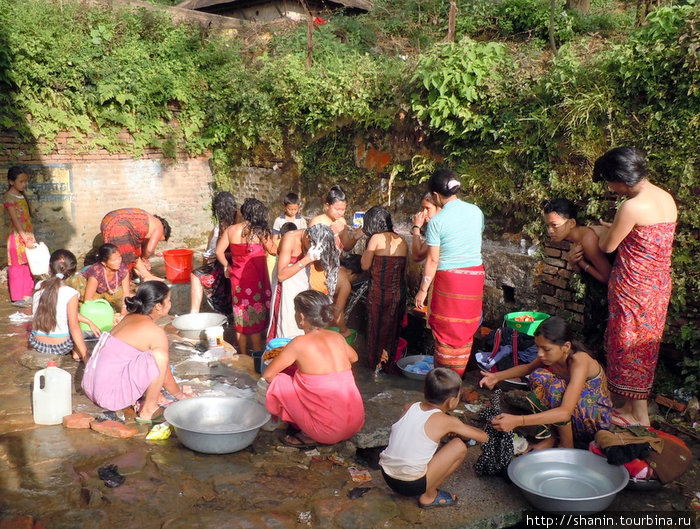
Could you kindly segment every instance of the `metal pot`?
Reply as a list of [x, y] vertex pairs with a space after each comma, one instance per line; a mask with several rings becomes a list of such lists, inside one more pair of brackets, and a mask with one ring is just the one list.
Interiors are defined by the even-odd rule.
[[209, 327], [221, 326], [227, 322], [226, 316], [218, 313], [194, 313], [178, 316], [172, 320], [172, 324], [179, 332], [182, 337], [194, 340], [205, 340], [204, 334], [204, 330]]
[[526, 498], [534, 507], [547, 512], [559, 512], [572, 511], [584, 513], [595, 513], [606, 509], [612, 502], [617, 494], [627, 485], [629, 477], [627, 470], [622, 466], [608, 464], [605, 458], [584, 450], [556, 448], [531, 452], [513, 459], [508, 467], [508, 475], [512, 482], [520, 488]]
[[249, 446], [258, 434], [259, 430], [269, 419], [270, 415], [265, 408], [253, 401], [237, 397], [219, 397], [207, 396], [187, 399], [175, 402], [165, 409], [165, 419], [173, 428], [181, 443], [194, 451], [211, 454], [223, 454], [239, 451]]

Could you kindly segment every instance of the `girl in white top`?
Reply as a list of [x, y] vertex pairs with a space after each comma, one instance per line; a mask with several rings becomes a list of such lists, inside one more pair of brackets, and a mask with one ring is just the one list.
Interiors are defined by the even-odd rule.
[[425, 400], [406, 406], [404, 414], [392, 427], [388, 446], [380, 455], [379, 463], [385, 480], [391, 489], [404, 496], [418, 496], [419, 507], [424, 508], [452, 505], [457, 501], [455, 495], [437, 488], [462, 464], [468, 448], [461, 439], [455, 437], [438, 450], [439, 441], [446, 435], [453, 434], [485, 443], [489, 438], [484, 431], [467, 425], [447, 413], [458, 407], [461, 388], [461, 378], [452, 369], [438, 368], [430, 371], [426, 377], [424, 389]]
[[74, 253], [63, 249], [54, 252], [50, 258], [50, 269], [51, 277], [39, 283], [33, 297], [33, 318], [32, 329], [29, 339], [30, 345], [40, 353], [55, 354], [62, 355], [72, 351], [73, 359], [86, 361], [87, 350], [79, 324], [81, 322], [88, 324], [95, 335], [99, 335], [100, 331], [94, 323], [78, 313], [79, 292], [71, 287], [64, 285], [63, 280], [75, 274], [77, 263]]

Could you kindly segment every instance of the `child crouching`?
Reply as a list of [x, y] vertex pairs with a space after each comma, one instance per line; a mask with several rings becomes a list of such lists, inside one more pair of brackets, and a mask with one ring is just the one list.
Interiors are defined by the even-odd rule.
[[441, 437], [451, 434], [473, 439], [482, 443], [488, 440], [487, 434], [481, 430], [467, 425], [446, 413], [458, 407], [461, 388], [461, 379], [453, 370], [445, 368], [435, 368], [426, 375], [424, 390], [424, 401], [406, 405], [404, 414], [392, 427], [388, 446], [380, 455], [379, 463], [386, 483], [397, 493], [406, 496], [418, 496], [419, 507], [425, 508], [452, 505], [458, 500], [454, 495], [438, 488], [461, 464], [467, 455], [467, 447], [461, 439], [455, 437], [438, 450]]

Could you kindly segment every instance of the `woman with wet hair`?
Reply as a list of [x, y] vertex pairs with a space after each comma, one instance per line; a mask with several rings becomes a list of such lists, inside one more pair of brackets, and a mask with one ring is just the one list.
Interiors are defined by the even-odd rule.
[[481, 254], [481, 242], [484, 225], [484, 215], [478, 207], [457, 198], [461, 185], [455, 174], [450, 170], [441, 169], [434, 172], [429, 181], [429, 189], [434, 200], [442, 209], [428, 223], [427, 240], [429, 248], [422, 280], [414, 301], [416, 308], [422, 311], [430, 285], [434, 283], [428, 321], [435, 339], [435, 367], [449, 367], [462, 377], [471, 353], [473, 337], [480, 325], [485, 274]]
[[[339, 333], [325, 329], [334, 321], [333, 305], [327, 295], [317, 291], [308, 290], [298, 294], [294, 300], [297, 324], [305, 333], [294, 338], [271, 362], [261, 376], [269, 383], [266, 398], [266, 407], [270, 413], [290, 423], [287, 433], [279, 439], [283, 444], [299, 448], [310, 448], [317, 443], [334, 444], [349, 438], [363, 426], [365, 417], [362, 397], [357, 387], [351, 367], [358, 359], [357, 353]], [[292, 366], [295, 370], [291, 376], [286, 370]]]
[[82, 381], [82, 387], [89, 399], [100, 407], [114, 411], [133, 405], [137, 413], [137, 422], [151, 424], [164, 421], [162, 410], [157, 403], [163, 389], [179, 400], [187, 398], [174, 379], [170, 366], [168, 338], [163, 328], [155, 322], [168, 314], [171, 307], [171, 295], [169, 287], [162, 281], [146, 281], [140, 285], [134, 296], [125, 299], [128, 314], [110, 331], [102, 334], [86, 366]]
[[[249, 349], [249, 342], [253, 352], [262, 349], [262, 332], [267, 328], [271, 294], [269, 275], [267, 271], [266, 254], [276, 255], [277, 249], [268, 225], [268, 210], [258, 199], [246, 198], [241, 208], [242, 222], [230, 226], [222, 232], [216, 247], [217, 259], [224, 269], [225, 277], [230, 277], [234, 325], [240, 354], [246, 354]], [[231, 253], [232, 263], [230, 266], [225, 254], [228, 248]]]
[[291, 338], [304, 333], [296, 323], [294, 300], [297, 294], [311, 288], [331, 296], [335, 292], [339, 267], [339, 251], [335, 245], [333, 233], [329, 227], [323, 224], [318, 224], [310, 228], [297, 230], [291, 230], [283, 235], [278, 248], [278, 259], [273, 272], [270, 324], [268, 328], [267, 339], [278, 338]]
[[651, 183], [647, 177], [646, 161], [640, 152], [630, 147], [619, 147], [609, 151], [595, 161], [593, 175], [594, 181], [606, 181], [611, 191], [626, 199], [619, 207], [612, 223], [602, 222], [598, 230], [600, 250], [608, 253], [617, 250], [608, 285], [609, 316], [606, 338], [607, 366], [606, 371], [611, 391], [624, 399], [624, 404], [613, 413], [613, 423], [650, 425], [647, 402], [651, 390], [671, 292], [671, 257], [678, 210], [673, 197], [666, 191]]
[[584, 321], [582, 333], [585, 342], [596, 355], [602, 355], [604, 338], [608, 317], [607, 284], [611, 269], [611, 262], [606, 254], [599, 249], [598, 236], [591, 227], [577, 225], [577, 209], [574, 203], [562, 197], [541, 202], [541, 207], [548, 236], [554, 242], [569, 241], [571, 245], [568, 255], [568, 260], [571, 268], [581, 275], [581, 281], [585, 284], [584, 305]]
[[365, 251], [362, 256], [361, 265], [363, 270], [370, 270], [371, 280], [367, 300], [367, 331], [366, 335], [368, 360], [370, 369], [374, 370], [380, 367], [387, 372], [398, 373], [396, 364], [398, 339], [406, 308], [406, 296], [405, 273], [409, 248], [405, 240], [394, 232], [390, 213], [385, 207], [376, 206], [369, 209], [364, 215], [363, 230], [369, 237]]
[[[313, 218], [309, 224], [309, 228], [320, 223], [330, 227], [335, 237], [335, 243], [339, 251], [351, 251], [363, 234], [362, 229], [356, 229], [350, 234], [345, 217], [347, 206], [347, 197], [340, 186], [334, 185], [329, 191], [325, 199], [323, 213]], [[352, 274], [348, 269], [341, 267], [338, 274], [337, 287], [334, 291], [334, 302], [336, 314], [336, 324], [342, 334], [346, 337], [350, 335], [350, 331], [347, 327], [344, 314], [346, 303], [351, 292]]]
[[[205, 294], [213, 309], [222, 314], [229, 316], [232, 312], [231, 284], [229, 279], [225, 277], [223, 267], [216, 258], [216, 245], [222, 232], [237, 222], [237, 202], [231, 193], [223, 191], [217, 193], [212, 200], [212, 211], [216, 224], [209, 237], [207, 248], [203, 255], [204, 264], [190, 274], [190, 287], [191, 299], [190, 314], [199, 312], [202, 300]], [[225, 256], [230, 265], [231, 262], [230, 251], [226, 251]]]

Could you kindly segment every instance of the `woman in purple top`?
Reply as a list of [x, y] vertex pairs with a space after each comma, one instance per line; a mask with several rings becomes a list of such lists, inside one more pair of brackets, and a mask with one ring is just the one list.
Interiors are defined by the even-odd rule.
[[126, 309], [124, 298], [131, 296], [129, 271], [128, 266], [123, 263], [121, 254], [116, 246], [112, 244], [103, 244], [98, 250], [98, 262], [82, 271], [82, 275], [86, 281], [84, 292], [84, 302], [96, 299], [104, 299], [108, 301], [117, 314], [126, 315]]

